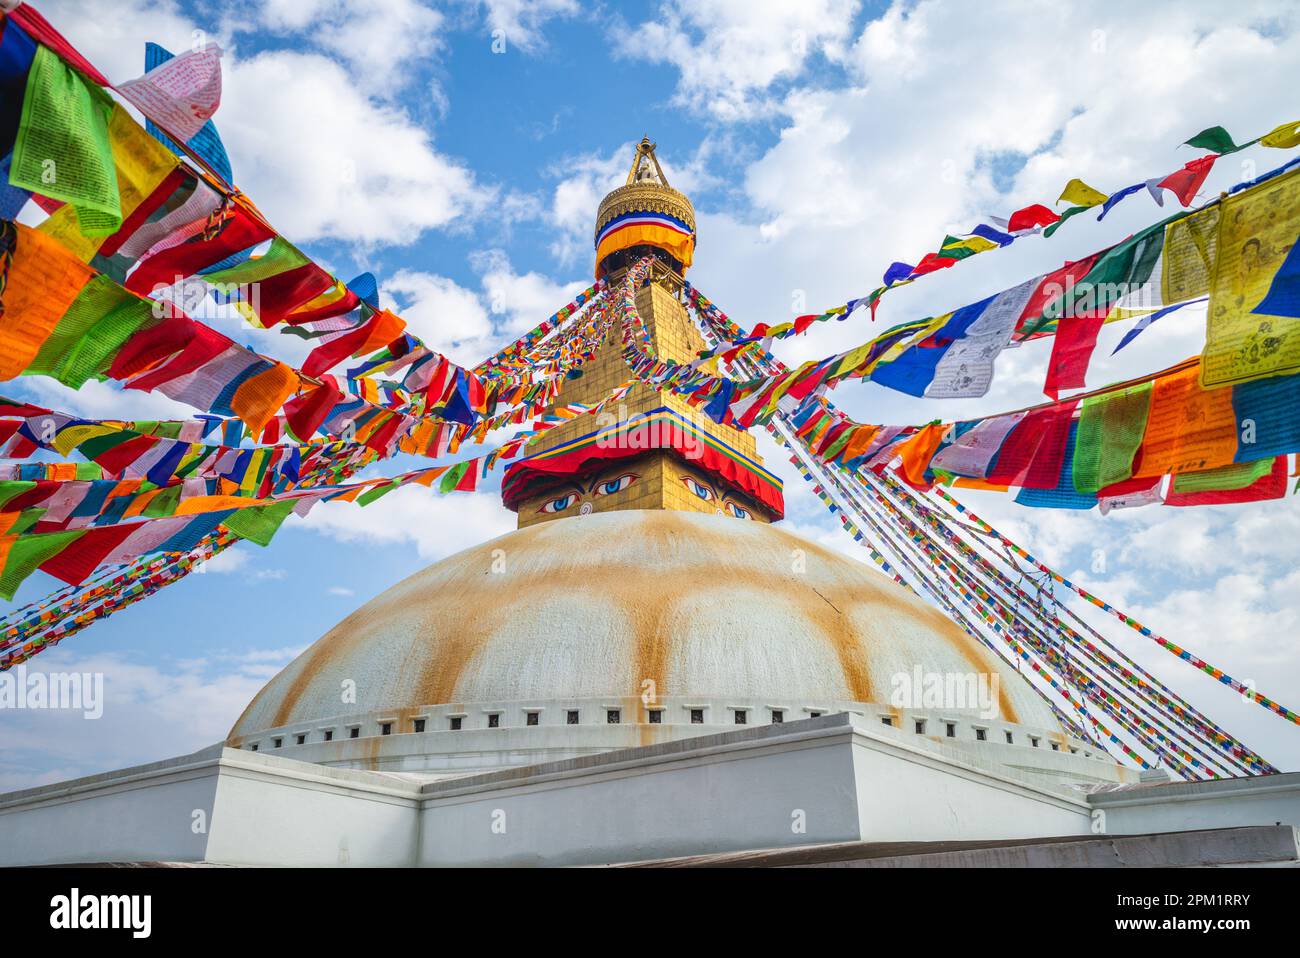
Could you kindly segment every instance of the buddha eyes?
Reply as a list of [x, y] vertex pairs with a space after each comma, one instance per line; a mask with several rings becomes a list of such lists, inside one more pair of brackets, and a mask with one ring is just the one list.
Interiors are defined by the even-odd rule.
[[713, 490], [705, 486], [688, 476], [684, 476], [683, 481], [689, 490], [696, 496], [705, 501], [710, 501], [714, 498], [714, 494]]
[[725, 502], [725, 508], [728, 513], [736, 518], [745, 519], [751, 518], [751, 514], [744, 508], [731, 501]]
[[598, 496], [612, 495], [629, 487], [639, 477], [634, 474], [625, 474], [617, 478], [600, 482], [596, 486], [593, 493]]
[[[608, 496], [625, 490], [639, 478], [638, 474], [628, 473], [612, 479], [597, 482], [590, 492], [595, 496]], [[577, 492], [573, 492], [549, 500], [542, 505], [538, 512], [549, 514], [554, 514], [567, 510], [583, 497]]]
[[550, 500], [543, 505], [539, 511], [543, 513], [556, 513], [567, 509], [577, 501], [578, 497], [575, 493], [570, 493], [563, 496]]

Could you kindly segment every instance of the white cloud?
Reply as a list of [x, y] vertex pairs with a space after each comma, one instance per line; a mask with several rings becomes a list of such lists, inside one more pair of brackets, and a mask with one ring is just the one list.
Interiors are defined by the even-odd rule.
[[482, 0], [481, 6], [485, 9], [486, 26], [493, 36], [504, 39], [507, 53], [511, 45], [531, 54], [539, 51], [545, 44], [540, 30], [546, 22], [554, 18], [575, 16], [581, 10], [576, 0]]
[[236, 63], [227, 73], [222, 109], [217, 118], [240, 181], [278, 229], [298, 243], [328, 237], [370, 244], [413, 242], [424, 230], [448, 226], [457, 218], [481, 213], [494, 193], [477, 184], [471, 171], [434, 149], [428, 133], [403, 110], [363, 97], [348, 72], [332, 59], [309, 53], [270, 51]]
[[385, 295], [393, 297], [396, 309], [407, 323], [409, 330], [431, 348], [443, 353], [459, 363], [472, 363], [483, 357], [479, 346], [492, 336], [492, 324], [486, 308], [476, 293], [445, 277], [411, 270], [402, 270], [386, 279], [381, 287]]
[[431, 6], [416, 0], [264, 0], [260, 13], [260, 26], [305, 41], [345, 63], [349, 73], [370, 94], [387, 98], [409, 85], [412, 69], [420, 60], [429, 60], [442, 52], [445, 43], [442, 33], [445, 16]]
[[516, 273], [504, 253], [495, 249], [472, 254], [471, 263], [480, 276], [481, 293], [465, 288], [447, 277], [404, 269], [383, 282], [384, 294], [390, 296], [412, 332], [430, 346], [459, 363], [473, 365], [547, 318], [586, 286], [581, 280], [561, 285], [536, 272]]
[[232, 574], [246, 568], [251, 559], [251, 555], [247, 548], [242, 548], [237, 545], [224, 550], [202, 564], [196, 571], [203, 574], [219, 574], [223, 575]]
[[618, 21], [612, 31], [616, 50], [626, 56], [671, 64], [680, 71], [678, 101], [706, 110], [721, 120], [749, 119], [771, 107], [763, 95], [776, 80], [793, 78], [801, 72], [809, 57], [820, 50], [835, 56], [848, 38], [858, 3], [854, 0], [806, 0], [797, 4], [779, 0], [667, 0], [660, 5], [654, 18], [630, 28]]
[[222, 740], [247, 703], [274, 673], [302, 649], [298, 648], [266, 649], [218, 657], [219, 666], [204, 660], [143, 664], [113, 653], [87, 653], [58, 646], [27, 665], [28, 671], [86, 672], [103, 674], [104, 707], [101, 719], [85, 720], [80, 712], [49, 710], [13, 710], [5, 713], [5, 750], [0, 762], [0, 791], [30, 787], [188, 753]]
[[353, 503], [329, 503], [316, 507], [304, 520], [291, 524], [288, 528], [310, 530], [343, 542], [414, 545], [422, 559], [439, 559], [462, 549], [468, 543], [481, 542], [512, 530], [515, 526], [515, 517], [494, 498], [484, 494], [459, 494], [439, 495], [436, 491], [413, 485], [400, 488], [363, 508]]
[[[265, 11], [269, 21], [300, 32], [286, 35], [287, 47], [242, 56], [239, 37], [246, 24], [230, 18], [213, 37], [223, 44], [223, 98], [215, 120], [230, 154], [238, 184], [278, 230], [298, 244], [328, 238], [370, 245], [411, 243], [427, 230], [457, 226], [487, 210], [498, 191], [480, 184], [464, 164], [437, 150], [422, 120], [378, 94], [391, 92], [392, 74], [434, 46], [441, 15], [412, 0], [377, 7], [373, 0], [344, 4], [330, 1], [299, 6], [279, 3]], [[163, 0], [123, 0], [108, 19], [92, 0], [54, 0], [41, 9], [89, 59], [115, 81], [142, 73], [144, 40], [153, 39], [174, 50], [188, 48], [201, 23], [186, 16], [177, 4]]]
[[[1053, 202], [1068, 179], [1076, 175], [1104, 190], [1172, 170], [1198, 154], [1177, 144], [1204, 127], [1222, 123], [1241, 138], [1264, 132], [1288, 117], [1265, 91], [1287, 89], [1300, 70], [1300, 43], [1294, 10], [1265, 21], [1264, 7], [1197, 4], [1137, 6], [1114, 3], [1053, 7], [956, 7], [926, 2], [892, 6], [840, 57], [848, 83], [799, 82], [781, 99], [779, 140], [744, 170], [745, 203], [702, 212], [696, 281], [742, 323], [785, 320], [799, 291], [809, 312], [873, 289], [891, 260], [914, 262], [945, 235], [1034, 202]], [[1114, 242], [1163, 214], [1142, 194], [1117, 208], [1102, 225], [1080, 216], [1051, 240], [1028, 239], [886, 296], [879, 313], [884, 324], [946, 310]], [[861, 341], [872, 329], [860, 321], [831, 325], [784, 348], [781, 354], [797, 361]], [[1204, 191], [1207, 196], [1243, 177], [1242, 161], [1253, 160], [1261, 170], [1286, 158], [1280, 151], [1256, 150], [1222, 161]], [[1175, 315], [1148, 335], [1154, 341], [1196, 323]], [[1125, 352], [1140, 356], [1146, 347], [1140, 342]], [[1094, 49], [1094, 29], [1105, 45]]]

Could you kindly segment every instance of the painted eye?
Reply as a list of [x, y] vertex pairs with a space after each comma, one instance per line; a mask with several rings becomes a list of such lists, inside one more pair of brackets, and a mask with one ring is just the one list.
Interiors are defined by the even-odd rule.
[[612, 495], [627, 488], [640, 477], [634, 474], [625, 474], [615, 479], [599, 482], [594, 491], [595, 495], [600, 496]]
[[751, 515], [749, 511], [731, 501], [726, 501], [725, 506], [728, 513], [736, 518], [745, 519], [750, 519]]
[[577, 494], [572, 493], [550, 500], [543, 505], [539, 511], [543, 513], [556, 513], [565, 510], [574, 504], [578, 498]]
[[684, 483], [691, 492], [704, 501], [711, 501], [714, 497], [714, 491], [688, 476], [683, 478]]

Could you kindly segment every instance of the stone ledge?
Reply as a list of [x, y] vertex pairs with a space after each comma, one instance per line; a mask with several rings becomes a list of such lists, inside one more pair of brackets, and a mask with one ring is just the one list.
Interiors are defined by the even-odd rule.
[[1290, 826], [1258, 826], [1251, 827], [1088, 838], [1066, 837], [1004, 841], [875, 843], [854, 842], [692, 856], [615, 865], [605, 867], [844, 867], [1191, 867], [1300, 864], [1300, 845], [1296, 829]]

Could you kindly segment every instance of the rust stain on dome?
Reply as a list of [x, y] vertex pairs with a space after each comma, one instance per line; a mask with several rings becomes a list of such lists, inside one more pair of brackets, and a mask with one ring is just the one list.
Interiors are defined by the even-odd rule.
[[[689, 630], [671, 625], [677, 605], [707, 584], [709, 590], [774, 596], [808, 626], [804, 635], [790, 634], [789, 642], [825, 642], [834, 655], [852, 701], [884, 702], [889, 689], [872, 678], [869, 655], [873, 644], [890, 641], [889, 622], [908, 622], [920, 627], [918, 653], [936, 642], [960, 655], [976, 671], [989, 671], [997, 658], [942, 614], [868, 568], [829, 549], [769, 525], [688, 513], [641, 511], [576, 517], [522, 529], [445, 559], [412, 576], [346, 617], [262, 689], [232, 729], [232, 740], [256, 730], [248, 727], [261, 704], [274, 707], [270, 723], [256, 722], [261, 729], [324, 716], [306, 714], [304, 696], [340, 666], [364, 672], [374, 651], [385, 647], [398, 658], [371, 682], [396, 700], [365, 705], [365, 690], [359, 689], [357, 712], [373, 708], [397, 711], [467, 698], [459, 687], [471, 663], [516, 621], [545, 602], [574, 598], [573, 627], [583, 629], [583, 596], [599, 601], [618, 613], [631, 656], [618, 686], [600, 694], [629, 699], [640, 716], [643, 679], [652, 680], [658, 696], [726, 692], [727, 674], [716, 676], [721, 688], [669, 688], [670, 663], [678, 645], [692, 640]], [[1000, 706], [1006, 721], [1018, 722], [1005, 681], [1000, 684]], [[855, 629], [852, 614], [865, 608], [882, 629]], [[804, 552], [806, 571], [796, 573], [785, 557], [796, 549]], [[492, 572], [496, 550], [504, 550], [507, 572]], [[580, 653], [598, 656], [601, 647], [594, 641]], [[742, 606], [736, 615], [760, 614]]]

